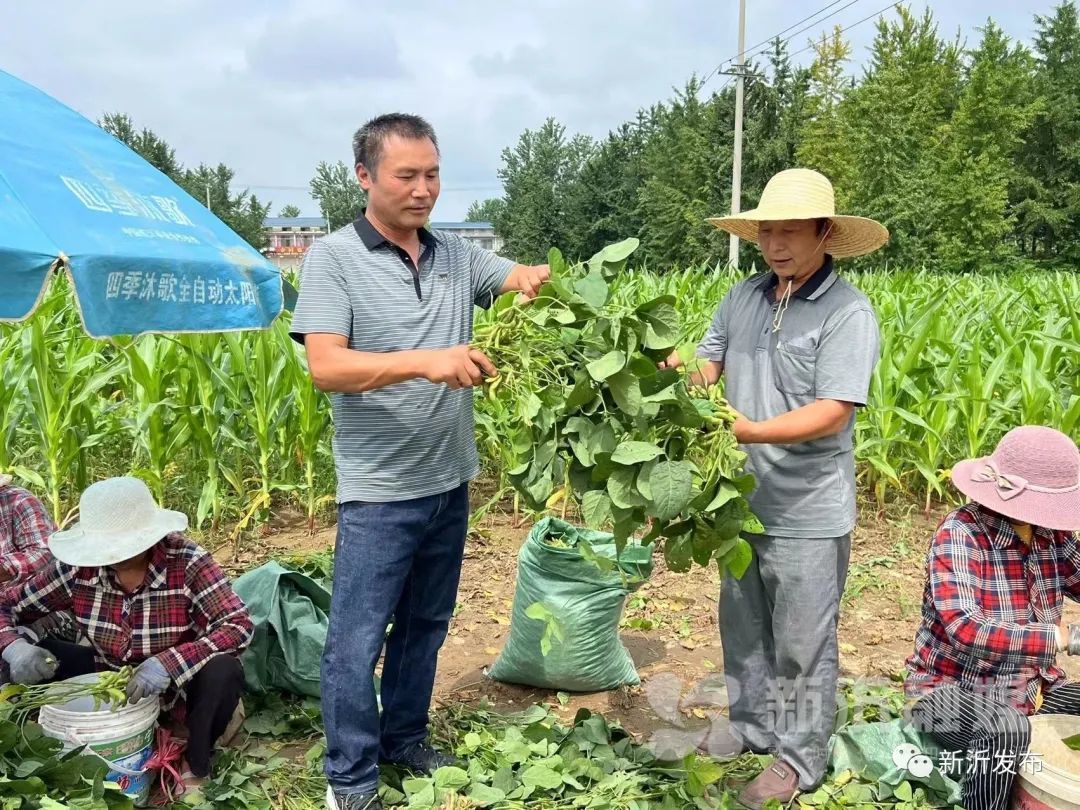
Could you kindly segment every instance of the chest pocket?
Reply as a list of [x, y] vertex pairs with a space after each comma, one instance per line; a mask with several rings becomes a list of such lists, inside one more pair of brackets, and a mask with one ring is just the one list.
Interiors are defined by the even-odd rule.
[[794, 395], [804, 395], [811, 394], [815, 391], [816, 348], [808, 343], [792, 341], [778, 341], [773, 358], [773, 373], [775, 386], [779, 391]]

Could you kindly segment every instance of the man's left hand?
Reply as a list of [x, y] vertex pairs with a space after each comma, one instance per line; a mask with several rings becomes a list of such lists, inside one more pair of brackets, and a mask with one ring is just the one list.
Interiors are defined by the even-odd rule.
[[735, 421], [731, 424], [731, 430], [738, 442], [743, 444], [756, 442], [754, 435], [757, 423], [749, 419], [729, 405], [730, 410], [734, 413], [736, 417]]
[[537, 296], [543, 284], [549, 280], [551, 276], [549, 265], [518, 265], [513, 282], [513, 288], [519, 290], [526, 299], [532, 299]]

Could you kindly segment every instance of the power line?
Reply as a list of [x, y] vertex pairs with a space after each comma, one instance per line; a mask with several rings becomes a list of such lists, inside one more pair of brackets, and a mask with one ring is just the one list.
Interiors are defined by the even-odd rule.
[[[746, 54], [742, 61], [743, 66], [749, 60], [765, 51], [758, 49], [771, 43], [793, 29], [817, 17], [824, 12], [846, 0], [834, 0], [832, 2], [815, 12], [777, 33], [747, 49]], [[790, 42], [795, 36], [808, 30], [841, 12], [860, 1], [858, 0], [849, 0], [843, 7], [797, 31], [783, 41]], [[720, 62], [706, 77], [702, 82], [703, 86], [726, 65], [739, 58], [737, 54]]]
[[[844, 1], [845, 0], [835, 0], [833, 2], [807, 17], [747, 49], [743, 63], [761, 52], [759, 48], [770, 44], [775, 40], [781, 38], [784, 34]], [[843, 7], [820, 19], [815, 21], [803, 29], [792, 34], [782, 41], [789, 42], [796, 36], [838, 14], [858, 2], [860, 0], [850, 0]], [[738, 58], [737, 55], [724, 60], [721, 64], [726, 64]]]
[[[796, 31], [782, 40], [782, 44], [790, 44], [796, 37], [809, 31], [829, 19], [835, 16], [861, 0], [849, 0], [846, 5], [806, 26]], [[743, 60], [743, 64], [752, 59], [766, 52], [767, 48], [761, 48], [761, 49], [747, 54], [747, 57]], [[792, 54], [787, 55], [790, 58]]]
[[[875, 13], [864, 18], [840, 30], [840, 35], [866, 22], [876, 18], [901, 5], [904, 0], [897, 0], [897, 1]], [[813, 44], [804, 48], [789, 55], [789, 59], [814, 48]]]

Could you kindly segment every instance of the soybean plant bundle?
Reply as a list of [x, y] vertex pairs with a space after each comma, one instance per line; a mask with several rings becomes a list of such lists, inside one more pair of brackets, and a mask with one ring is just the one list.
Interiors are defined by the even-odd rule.
[[477, 328], [476, 345], [493, 359], [502, 374], [488, 386], [487, 397], [497, 399], [514, 460], [508, 478], [533, 509], [543, 509], [566, 497], [576, 497], [586, 524], [593, 529], [611, 525], [619, 550], [639, 530], [651, 523], [645, 542], [662, 539], [666, 561], [671, 570], [688, 571], [694, 562], [706, 567], [712, 561], [740, 576], [751, 559], [751, 547], [741, 535], [763, 531], [744, 498], [754, 488], [754, 477], [743, 472], [745, 458], [728, 426], [733, 414], [716, 389], [704, 393], [688, 388], [685, 369], [693, 367], [693, 345], [678, 348], [688, 365], [679, 370], [660, 370], [657, 365], [677, 347], [680, 331], [674, 296], [661, 296], [641, 303], [625, 302], [613, 295], [612, 281], [623, 271], [638, 242], [631, 239], [606, 247], [586, 263], [569, 267], [557, 249], [548, 254], [553, 277], [530, 304], [522, 307], [508, 297], [496, 301], [494, 314]]

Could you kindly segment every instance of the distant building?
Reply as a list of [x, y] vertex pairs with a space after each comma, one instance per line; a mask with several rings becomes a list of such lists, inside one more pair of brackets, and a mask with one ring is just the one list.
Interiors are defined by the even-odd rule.
[[327, 221], [320, 217], [269, 217], [264, 220], [264, 229], [267, 239], [267, 244], [263, 252], [275, 265], [282, 269], [298, 268], [304, 254], [316, 239], [327, 234]]
[[454, 233], [464, 238], [477, 243], [479, 247], [497, 252], [503, 247], [503, 240], [496, 235], [493, 224], [489, 222], [430, 222], [430, 228], [438, 230], [442, 230]]
[[[269, 217], [263, 222], [268, 244], [262, 251], [275, 265], [284, 270], [299, 268], [303, 255], [315, 240], [327, 234], [327, 224], [325, 219], [318, 217]], [[463, 238], [475, 242], [482, 248], [498, 252], [504, 243], [495, 233], [494, 226], [489, 222], [430, 222], [429, 228], [455, 233]]]

